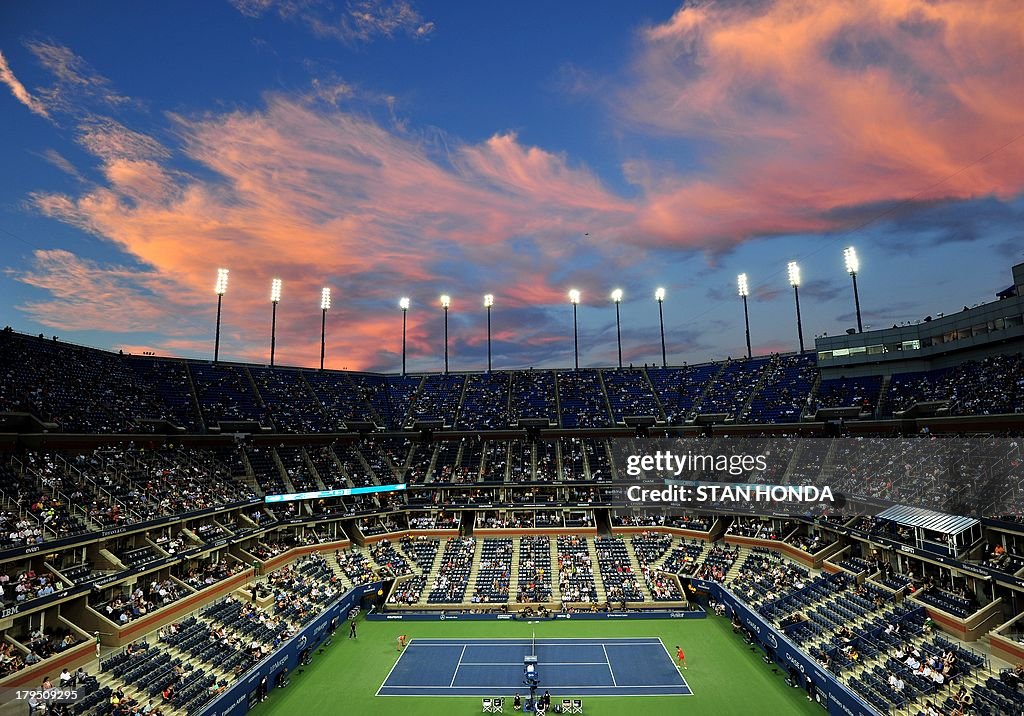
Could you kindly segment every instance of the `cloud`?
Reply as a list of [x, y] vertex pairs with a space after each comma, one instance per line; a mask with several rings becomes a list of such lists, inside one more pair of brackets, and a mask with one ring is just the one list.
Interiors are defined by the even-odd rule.
[[[668, 243], [685, 244], [699, 238], [720, 249], [758, 235], [841, 231], [857, 224], [836, 214], [840, 209], [876, 203], [1015, 196], [1024, 186], [1024, 141], [978, 160], [1019, 135], [1024, 124], [1024, 74], [1017, 71], [1024, 59], [1024, 6], [1014, 0], [992, 0], [968, 4], [939, 0], [869, 0], [853, 3], [776, 2], [686, 4], [666, 22], [642, 29], [629, 83], [609, 97], [620, 118], [635, 129], [668, 140], [686, 139], [704, 148], [707, 169], [698, 179], [633, 166], [632, 172], [647, 192], [646, 234]], [[677, 225], [680, 216], [688, 217], [685, 228]]]
[[[634, 206], [610, 193], [586, 167], [572, 165], [565, 156], [522, 144], [514, 134], [498, 134], [476, 145], [449, 139], [443, 147], [429, 139], [386, 129], [364, 116], [299, 97], [269, 94], [263, 109], [173, 118], [174, 149], [111, 119], [95, 117], [80, 127], [79, 143], [96, 158], [104, 181], [74, 194], [39, 192], [30, 197], [38, 211], [113, 243], [141, 270], [137, 283], [121, 265], [102, 278], [103, 266], [65, 255], [40, 257], [32, 269], [15, 277], [53, 293], [53, 299], [24, 307], [35, 320], [64, 329], [80, 317], [84, 327], [92, 327], [109, 304], [101, 298], [91, 310], [68, 312], [63, 305], [88, 301], [91, 284], [115, 285], [123, 313], [134, 309], [144, 320], [106, 320], [104, 329], [131, 331], [173, 324], [180, 343], [191, 339], [204, 348], [206, 326], [182, 317], [182, 305], [202, 307], [210, 301], [213, 273], [220, 264], [231, 268], [231, 286], [225, 302], [226, 347], [241, 358], [262, 359], [267, 307], [266, 291], [272, 274], [284, 280], [279, 342], [281, 362], [307, 363], [317, 351], [319, 288], [332, 285], [338, 297], [328, 323], [345, 327], [332, 353], [352, 368], [395, 367], [401, 337], [388, 310], [402, 293], [413, 297], [409, 338], [412, 356], [436, 354], [430, 322], [441, 289], [455, 293], [454, 310], [477, 317], [476, 305], [485, 291], [498, 294], [502, 312], [532, 305], [565, 304], [559, 269], [577, 249], [565, 236], [582, 236], [588, 226], [628, 227]], [[546, 343], [545, 323], [510, 349], [509, 360], [534, 363], [531, 346]], [[614, 258], [588, 278], [597, 284], [618, 270]], [[199, 177], [174, 168], [183, 158], [203, 168]]]
[[55, 81], [50, 86], [39, 90], [40, 99], [50, 111], [76, 113], [83, 112], [87, 107], [122, 108], [132, 104], [128, 97], [115, 91], [109, 79], [98, 73], [82, 58], [65, 46], [52, 41], [29, 41], [26, 45], [43, 67], [53, 75]]
[[7, 85], [14, 97], [31, 111], [36, 114], [45, 118], [49, 118], [49, 113], [45, 105], [37, 98], [33, 96], [15, 76], [2, 52], [0, 52], [0, 81]]
[[341, 19], [341, 33], [344, 37], [365, 42], [380, 36], [391, 38], [399, 31], [418, 38], [426, 37], [435, 30], [434, 22], [425, 21], [407, 0], [360, 0], [346, 4], [347, 15]]
[[351, 99], [355, 93], [355, 88], [350, 84], [341, 80], [322, 80], [319, 78], [313, 78], [311, 82], [313, 95], [320, 100], [332, 105], [337, 105], [343, 100]]
[[84, 181], [84, 178], [75, 166], [66, 158], [54, 149], [50, 148], [39, 154], [39, 155], [49, 163], [63, 172], [79, 181]]
[[78, 128], [78, 141], [84, 148], [97, 157], [107, 162], [119, 160], [146, 160], [165, 159], [170, 156], [170, 152], [158, 142], [149, 136], [129, 129], [119, 122], [111, 118], [94, 116], [81, 123]]
[[[503, 365], [566, 364], [572, 353], [565, 290], [579, 287], [588, 306], [607, 306], [607, 290], [626, 273], [677, 265], [701, 251], [712, 264], [749, 238], [796, 234], [810, 241], [860, 225], [882, 212], [893, 229], [926, 237], [929, 222], [942, 221], [938, 208], [969, 201], [1002, 205], [1024, 187], [1020, 145], [975, 161], [1024, 126], [1023, 80], [1013, 71], [1024, 44], [1013, 39], [1018, 6], [987, 2], [990, 12], [969, 12], [954, 4], [871, 0], [862, 4], [724, 3], [685, 6], [667, 22], [641, 31], [628, 83], [598, 83], [615, 107], [616, 132], [635, 131], [657, 147], [682, 141], [704, 148], [698, 173], [680, 174], [671, 159], [623, 158], [622, 170], [630, 195], [613, 192], [593, 170], [563, 152], [525, 143], [515, 132], [496, 130], [485, 141], [466, 142], [437, 130], [410, 130], [403, 121], [377, 122], [359, 104], [382, 102], [333, 75], [320, 77], [304, 94], [268, 93], [259, 107], [165, 116], [171, 127], [140, 132], [118, 112], [117, 91], [72, 53], [51, 42], [35, 51], [57, 80], [48, 100], [71, 116], [77, 142], [95, 159], [99, 181], [66, 193], [36, 192], [29, 197], [37, 211], [97, 236], [124, 253], [115, 265], [92, 263], [82, 257], [44, 255], [15, 277], [52, 295], [23, 307], [34, 320], [57, 327], [94, 326], [117, 294], [123, 319], [104, 322], [105, 330], [146, 331], [156, 326], [170, 336], [155, 348], [206, 352], [214, 270], [227, 265], [233, 278], [225, 304], [225, 355], [261, 361], [269, 328], [268, 285], [272, 275], [284, 279], [278, 342], [281, 363], [312, 364], [318, 354], [320, 286], [334, 287], [336, 300], [328, 321], [330, 365], [394, 370], [401, 354], [397, 296], [410, 295], [410, 364], [436, 365], [440, 291], [452, 292], [461, 335], [456, 361], [480, 349], [483, 293], [497, 293], [496, 315], [515, 320], [515, 335], [500, 339]], [[330, 6], [325, 2], [236, 1], [245, 15], [275, 14], [310, 25], [315, 18], [358, 35], [357, 41], [415, 31], [403, 4]], [[952, 227], [945, 241], [985, 236], [981, 219]], [[807, 297], [829, 302], [842, 287], [808, 282]], [[707, 294], [712, 300], [735, 301], [730, 279]], [[754, 291], [762, 302], [785, 290], [785, 282]], [[392, 20], [375, 25], [372, 13], [388, 7]], [[90, 308], [90, 285], [108, 287]]]
[[400, 34], [416, 39], [428, 38], [435, 30], [434, 22], [425, 20], [409, 0], [350, 0], [342, 6], [327, 0], [228, 0], [237, 10], [248, 17], [257, 18], [273, 10], [281, 19], [301, 23], [318, 36], [338, 39], [350, 44], [367, 43], [379, 38], [391, 39]]
[[[30, 286], [47, 291], [48, 299], [28, 301], [17, 307], [36, 321], [59, 330], [108, 330], [112, 324], [124, 331], [146, 331], [152, 329], [155, 321], [165, 321], [168, 314], [185, 307], [188, 302], [173, 300], [172, 283], [151, 271], [141, 271], [136, 267], [103, 265], [83, 259], [66, 250], [35, 250], [30, 268], [16, 273], [17, 280]], [[155, 302], [129, 300], [146, 294], [154, 296], [160, 295], [162, 301], [171, 301], [161, 307]], [[173, 335], [177, 328], [172, 323], [161, 325]]]

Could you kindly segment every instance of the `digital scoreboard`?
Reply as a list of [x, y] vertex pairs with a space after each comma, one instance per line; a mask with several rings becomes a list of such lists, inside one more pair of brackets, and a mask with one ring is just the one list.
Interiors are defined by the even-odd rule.
[[404, 483], [399, 484], [339, 489], [270, 495], [265, 495], [264, 503], [272, 503], [307, 500], [335, 497], [354, 496], [368, 494], [393, 492], [406, 490], [408, 486]]

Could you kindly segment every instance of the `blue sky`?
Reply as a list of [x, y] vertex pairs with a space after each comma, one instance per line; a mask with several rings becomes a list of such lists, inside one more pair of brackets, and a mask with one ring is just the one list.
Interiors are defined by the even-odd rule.
[[695, 362], [743, 353], [742, 315], [734, 278], [744, 270], [754, 286], [751, 314], [755, 353], [796, 348], [796, 333], [785, 262], [800, 261], [805, 338], [854, 326], [850, 285], [841, 263], [844, 245], [858, 247], [865, 322], [878, 328], [983, 301], [1009, 283], [1009, 266], [1024, 259], [1024, 105], [1022, 5], [1002, 0], [975, 4], [894, 0], [807, 6], [792, 2], [479, 4], [240, 0], [167, 5], [111, 2], [6, 4], [0, 12], [0, 156], [7, 171], [0, 173], [0, 323], [96, 346], [200, 357], [211, 355], [216, 267], [231, 268], [222, 355], [265, 362], [268, 348], [270, 278], [285, 280], [279, 313], [278, 362], [314, 366], [319, 358], [319, 287], [335, 291], [328, 332], [329, 366], [394, 370], [400, 365], [400, 295], [410, 295], [410, 369], [435, 370], [442, 364], [440, 293], [452, 294], [452, 369], [479, 369], [486, 356], [482, 294], [494, 292], [495, 367], [564, 366], [572, 363], [570, 287], [584, 291], [580, 312], [582, 364], [607, 366], [615, 360], [613, 288], [623, 288], [623, 354], [635, 364], [660, 359], [653, 288], [663, 284], [670, 360]]

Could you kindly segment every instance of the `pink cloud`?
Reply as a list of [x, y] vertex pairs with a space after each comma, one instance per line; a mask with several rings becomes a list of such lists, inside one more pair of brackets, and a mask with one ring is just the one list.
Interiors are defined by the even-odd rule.
[[2, 52], [0, 52], [0, 81], [7, 85], [14, 97], [31, 111], [36, 114], [45, 118], [49, 118], [48, 110], [42, 102], [31, 94], [17, 78], [14, 74]]
[[[47, 291], [49, 298], [25, 302], [17, 308], [36, 321], [60, 330], [109, 330], [112, 325], [123, 331], [149, 331], [156, 321], [165, 321], [170, 314], [185, 307], [181, 301], [173, 300], [173, 282], [154, 274], [126, 266], [112, 266], [82, 259], [65, 250], [36, 250], [33, 255], [32, 267], [15, 275], [23, 283]], [[162, 306], [154, 301], [137, 300], [143, 292], [162, 295]], [[171, 335], [181, 328], [168, 321], [164, 326]]]
[[51, 148], [46, 150], [40, 154], [45, 160], [53, 166], [72, 177], [80, 181], [84, 180], [83, 176], [71, 162], [57, 151]]
[[833, 209], [903, 199], [968, 198], [991, 194], [1006, 198], [1024, 188], [1024, 147], [1017, 145], [973, 165], [978, 159], [1018, 135], [1024, 123], [1024, 74], [1017, 71], [1024, 60], [1024, 5], [1011, 0], [968, 3], [915, 0], [874, 0], [852, 3], [810, 3], [782, 0], [754, 5], [716, 3], [684, 6], [667, 22], [644, 29], [633, 68], [633, 82], [614, 96], [620, 115], [635, 127], [665, 136], [710, 142], [708, 178], [697, 180], [665, 175], [639, 161], [629, 169], [649, 198], [641, 223], [652, 237], [671, 243], [716, 242], [725, 246], [759, 234], [837, 230], [843, 223], [825, 217]]
[[[99, 265], [67, 253], [40, 252], [19, 279], [51, 294], [22, 308], [46, 325], [169, 334], [155, 349], [208, 353], [213, 316], [213, 276], [218, 265], [232, 269], [225, 305], [225, 355], [264, 361], [269, 331], [268, 282], [275, 276], [284, 280], [279, 329], [279, 362], [311, 365], [318, 355], [320, 286], [335, 289], [335, 305], [329, 316], [329, 363], [350, 368], [395, 367], [400, 350], [399, 295], [411, 295], [409, 356], [438, 355], [439, 292], [453, 292], [457, 310], [476, 315], [483, 292], [497, 293], [499, 307], [566, 306], [567, 282], [584, 291], [584, 301], [606, 305], [608, 280], [624, 267], [640, 264], [645, 246], [724, 250], [749, 237], [779, 233], [835, 231], [849, 225], [835, 210], [908, 198], [927, 186], [920, 198], [1015, 195], [1024, 185], [1020, 146], [961, 169], [1018, 132], [1024, 121], [1024, 80], [1019, 75], [1024, 6], [995, 1], [972, 7], [924, 1], [798, 4], [786, 1], [758, 5], [758, 12], [727, 4], [690, 6], [642, 33], [630, 84], [613, 93], [622, 120], [647, 134], [704, 141], [711, 148], [700, 176], [680, 176], [669, 164], [627, 157], [622, 169], [638, 193], [628, 199], [609, 190], [591, 170], [561, 153], [525, 144], [512, 132], [498, 132], [483, 142], [435, 141], [334, 105], [348, 87], [304, 97], [270, 93], [259, 109], [172, 117], [174, 147], [94, 112], [75, 115], [78, 142], [96, 159], [103, 180], [72, 195], [43, 192], [30, 197], [37, 210], [108, 241], [126, 254], [122, 266]], [[82, 77], [116, 95], [68, 52], [43, 52], [66, 100]], [[514, 329], [523, 346], [559, 345], [566, 337], [541, 321]], [[306, 8], [268, 1], [242, 4], [248, 14]], [[203, 171], [188, 175], [180, 169], [182, 156]]]
[[[607, 191], [587, 168], [571, 166], [564, 156], [520, 144], [514, 135], [497, 135], [478, 145], [456, 145], [447, 155], [425, 140], [385, 129], [364, 117], [280, 95], [270, 95], [263, 110], [173, 119], [183, 154], [209, 172], [203, 180], [170, 168], [170, 149], [110, 119], [82, 123], [78, 142], [96, 157], [105, 180], [75, 196], [42, 192], [31, 197], [38, 211], [111, 241], [144, 270], [134, 284], [127, 268], [98, 266], [69, 255], [41, 255], [21, 280], [51, 292], [54, 298], [24, 307], [37, 321], [65, 328], [78, 319], [84, 326], [135, 331], [175, 324], [177, 345], [205, 346], [209, 322], [201, 307], [213, 304], [212, 279], [218, 265], [231, 268], [231, 284], [225, 302], [225, 341], [235, 356], [264, 360], [263, 337], [269, 330], [268, 290], [271, 276], [284, 279], [284, 295], [279, 308], [280, 362], [307, 364], [318, 352], [320, 286], [333, 286], [336, 296], [328, 324], [345, 327], [334, 339], [334, 354], [352, 368], [392, 365], [400, 350], [399, 312], [387, 313], [402, 293], [415, 297], [408, 340], [412, 353], [437, 353], [433, 305], [444, 286], [470, 287], [482, 266], [493, 266], [492, 283], [479, 289], [497, 292], [504, 307], [564, 302], [564, 289], [549, 284], [550, 273], [566, 253], [561, 239], [594, 224], [626, 226], [633, 207]], [[110, 286], [102, 295], [117, 296], [123, 307], [104, 323], [100, 317], [112, 307], [106, 298], [72, 319], [63, 305], [88, 299], [90, 285]], [[509, 251], [509, 241], [524, 234], [533, 237], [531, 256], [519, 256]], [[479, 296], [456, 296], [456, 306], [468, 312]]]
[[130, 103], [129, 98], [114, 91], [109, 80], [97, 72], [82, 58], [65, 46], [53, 42], [43, 41], [31, 41], [26, 43], [27, 48], [34, 54], [42, 66], [54, 76], [54, 83], [48, 87], [38, 90], [42, 101], [50, 111], [77, 113], [81, 112], [83, 104], [90, 104], [113, 108], [124, 107]]

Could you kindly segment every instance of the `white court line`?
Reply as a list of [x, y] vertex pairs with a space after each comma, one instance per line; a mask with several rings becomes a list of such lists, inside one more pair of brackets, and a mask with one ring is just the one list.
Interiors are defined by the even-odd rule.
[[384, 681], [379, 688], [375, 696], [381, 696], [380, 692], [384, 687], [384, 686], [390, 678], [393, 672], [410, 646], [413, 644], [414, 639], [410, 639], [407, 645], [405, 650], [400, 653], [399, 657], [389, 671]]
[[[386, 686], [387, 682], [405, 654], [415, 641], [417, 647], [452, 647], [460, 644], [464, 646], [456, 671], [461, 665], [467, 642], [474, 646], [513, 646], [517, 642], [522, 646], [531, 646], [532, 640], [514, 638], [468, 638], [464, 639], [411, 639], [393, 666], [375, 696], [382, 697], [400, 695], [393, 693], [381, 693], [385, 688], [396, 691], [413, 690], [445, 689], [443, 686]], [[652, 646], [656, 644], [661, 646], [669, 660], [674, 665], [673, 658], [663, 640], [657, 637], [640, 637], [644, 641], [631, 641], [627, 638], [602, 640], [589, 638], [558, 642], [544, 640], [538, 641], [538, 645], [557, 646], [602, 646], [610, 673], [614, 683], [614, 677], [605, 645]], [[632, 689], [676, 689], [683, 686], [688, 693], [651, 694], [651, 696], [694, 696], [693, 688], [680, 673], [681, 683], [661, 685], [631, 685], [613, 688]], [[579, 695], [587, 695], [588, 691], [608, 689], [612, 687], [578, 686], [559, 687], [560, 690], [573, 690]], [[565, 665], [602, 664], [602, 662], [548, 662], [548, 666]], [[439, 694], [421, 693], [416, 695], [423, 698], [448, 698], [456, 694]], [[455, 674], [450, 688], [463, 691], [478, 687], [454, 687]], [[649, 694], [631, 694], [635, 697], [643, 697]], [[615, 696], [615, 694], [600, 694], [600, 696]], [[519, 666], [519, 662], [507, 664]], [[495, 665], [507, 665], [504, 663], [495, 663]]]
[[[677, 683], [676, 684], [660, 685], [628, 685], [618, 688], [627, 689], [668, 689], [672, 688], [677, 689], [687, 685]], [[451, 689], [442, 685], [432, 685], [428, 686], [418, 685], [396, 685], [386, 687], [389, 689]], [[613, 688], [608, 686], [557, 686], [558, 691], [565, 691], [570, 689], [577, 690], [607, 690]], [[457, 689], [468, 689], [485, 691], [490, 688], [502, 689], [503, 688], [512, 689], [515, 687], [465, 686], [463, 687], [453, 687]], [[616, 696], [619, 694], [605, 694], [609, 696]]]
[[[555, 666], [568, 666], [591, 665], [607, 665], [606, 661], [600, 662], [540, 662], [540, 666], [546, 667]], [[522, 662], [462, 662], [461, 666], [523, 666]]]
[[[481, 638], [421, 638], [417, 641], [421, 644], [429, 643], [476, 642], [496, 643], [509, 642], [522, 642], [529, 645], [532, 640], [523, 638], [497, 638]], [[644, 643], [649, 644], [662, 643], [659, 637], [626, 637], [624, 638], [610, 638], [606, 639], [594, 638], [568, 638], [571, 643], [588, 642], [595, 644], [606, 643], [620, 644], [625, 643]], [[537, 642], [552, 642], [555, 638], [541, 638]]]
[[462, 652], [460, 654], [459, 661], [456, 666], [451, 682], [450, 687], [454, 687], [455, 682], [459, 669], [462, 664], [462, 657], [464, 656], [467, 646], [463, 646]]
[[682, 674], [680, 670], [667, 647], [664, 642], [658, 639], [662, 646], [671, 663], [679, 674], [683, 684], [692, 692], [692, 688], [686, 679]]
[[617, 687], [617, 683], [611, 666], [609, 657], [606, 649], [603, 643], [602, 645], [602, 650], [605, 656], [605, 661], [612, 679], [613, 687]]
[[[604, 642], [592, 642], [580, 643], [584, 640], [572, 642], [543, 642], [538, 640], [537, 646], [572, 646], [576, 647], [585, 646], [602, 646], [606, 644], [617, 646], [649, 646], [664, 645], [659, 641], [631, 642], [612, 641]], [[454, 639], [446, 642], [426, 643], [421, 641], [416, 644], [420, 647], [453, 647], [467, 642], [476, 648], [489, 647], [532, 646], [529, 639], [518, 644], [512, 643], [483, 643], [462, 639]]]

